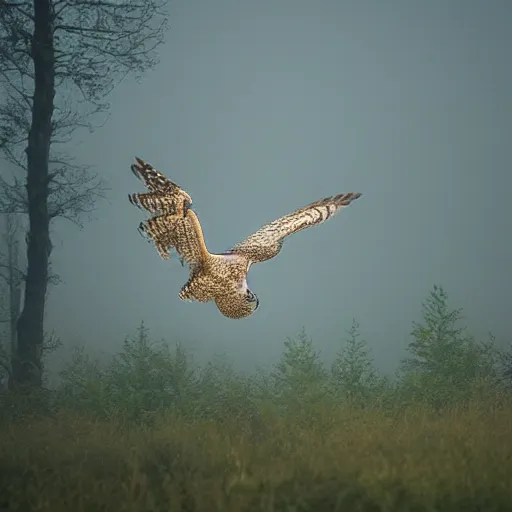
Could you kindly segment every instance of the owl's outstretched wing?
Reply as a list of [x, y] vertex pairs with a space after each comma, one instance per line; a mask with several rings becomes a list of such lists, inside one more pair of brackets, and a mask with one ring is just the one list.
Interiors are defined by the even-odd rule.
[[139, 230], [142, 234], [155, 244], [157, 251], [163, 259], [168, 259], [170, 251], [174, 249], [179, 255], [181, 260], [187, 263], [191, 268], [195, 268], [203, 263], [209, 254], [205, 244], [202, 229], [196, 214], [192, 210], [188, 210], [185, 216], [178, 214], [171, 214], [165, 213], [154, 217], [140, 223]]
[[175, 183], [170, 180], [148, 163], [136, 157], [136, 164], [131, 164], [131, 170], [144, 184], [150, 193], [135, 193], [129, 195], [129, 199], [132, 204], [151, 213], [158, 213], [185, 214], [192, 203], [191, 196]]
[[285, 238], [290, 235], [309, 227], [321, 224], [330, 218], [341, 209], [348, 206], [362, 195], [361, 193], [345, 193], [319, 200], [267, 224], [241, 242], [235, 245], [228, 253], [244, 255], [252, 262], [263, 262], [276, 256], [280, 251]]

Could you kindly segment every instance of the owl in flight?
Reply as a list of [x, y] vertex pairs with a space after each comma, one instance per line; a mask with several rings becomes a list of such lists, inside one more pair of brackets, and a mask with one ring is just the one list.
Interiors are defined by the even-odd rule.
[[259, 307], [259, 299], [247, 286], [247, 274], [251, 265], [271, 259], [279, 253], [286, 237], [303, 229], [320, 224], [332, 217], [339, 210], [348, 206], [363, 194], [350, 192], [321, 199], [267, 224], [226, 252], [220, 254], [210, 253], [206, 247], [201, 226], [198, 217], [191, 208], [192, 200], [190, 195], [143, 160], [136, 158], [136, 163], [131, 166], [132, 171], [144, 184], [150, 192], [129, 194], [129, 199], [132, 204], [149, 212], [153, 216], [139, 224], [139, 232], [154, 242], [158, 252], [163, 259], [168, 259], [170, 252], [174, 249], [182, 262], [188, 264], [190, 272], [188, 281], [182, 288], [178, 295], [181, 300], [187, 301], [196, 300], [202, 302], [215, 301], [217, 307], [224, 316], [235, 319], [247, 317]]

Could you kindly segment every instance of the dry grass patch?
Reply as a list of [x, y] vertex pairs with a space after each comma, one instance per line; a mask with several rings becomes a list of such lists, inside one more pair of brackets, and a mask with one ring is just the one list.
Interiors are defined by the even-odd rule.
[[421, 408], [409, 409], [392, 418], [377, 410], [338, 409], [323, 417], [319, 424], [270, 415], [261, 419], [258, 431], [241, 421], [191, 421], [171, 414], [160, 417], [151, 428], [92, 421], [85, 416], [59, 414], [56, 418], [36, 420], [24, 425], [12, 424], [0, 430], [0, 505], [9, 510], [60, 511], [166, 511], [266, 511], [437, 511], [508, 511], [512, 502], [512, 410], [475, 405], [436, 414]]

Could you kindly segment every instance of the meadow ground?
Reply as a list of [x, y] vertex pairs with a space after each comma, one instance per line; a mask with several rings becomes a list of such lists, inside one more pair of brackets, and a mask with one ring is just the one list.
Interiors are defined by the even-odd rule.
[[68, 512], [123, 511], [279, 512], [321, 511], [422, 511], [473, 512], [511, 511], [512, 507], [512, 408], [472, 405], [439, 413], [410, 408], [392, 416], [381, 411], [339, 408], [316, 415], [284, 418], [268, 413], [252, 424], [241, 420], [191, 420], [167, 414], [156, 419], [151, 426], [132, 426], [93, 420], [84, 415], [60, 413], [55, 416], [2, 425], [0, 429], [0, 510]]

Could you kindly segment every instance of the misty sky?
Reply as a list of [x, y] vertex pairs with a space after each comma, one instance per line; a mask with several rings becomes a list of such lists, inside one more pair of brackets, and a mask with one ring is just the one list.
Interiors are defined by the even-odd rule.
[[[129, 79], [113, 92], [110, 121], [92, 135], [80, 133], [68, 150], [103, 174], [113, 188], [82, 232], [62, 220], [53, 225], [53, 266], [64, 282], [51, 290], [48, 308], [48, 329], [55, 329], [65, 343], [83, 342], [100, 349], [112, 350], [144, 319], [155, 337], [179, 340], [201, 356], [224, 350], [245, 366], [275, 360], [285, 338], [304, 328], [326, 355], [331, 353], [355, 316], [381, 368], [393, 368], [407, 343], [412, 321], [419, 318], [421, 303], [435, 282], [444, 286], [454, 306], [463, 307], [471, 329], [483, 338], [490, 329], [501, 343], [511, 341], [510, 308], [512, 301], [512, 247], [510, 203], [512, 146], [512, 79], [510, 53], [512, 46], [512, 2], [506, 0], [296, 1], [195, 0], [170, 2], [170, 30], [160, 51], [161, 63], [139, 83]], [[223, 317], [213, 305], [182, 303], [176, 295], [189, 276], [176, 259], [165, 262], [135, 230], [145, 214], [128, 203], [127, 194], [144, 189], [128, 169], [135, 155], [147, 160], [191, 193], [210, 251], [221, 252], [271, 220], [324, 196], [358, 190], [364, 197], [325, 224], [288, 238], [278, 258], [251, 268], [248, 284], [260, 298], [260, 308], [252, 317], [236, 321]]]

